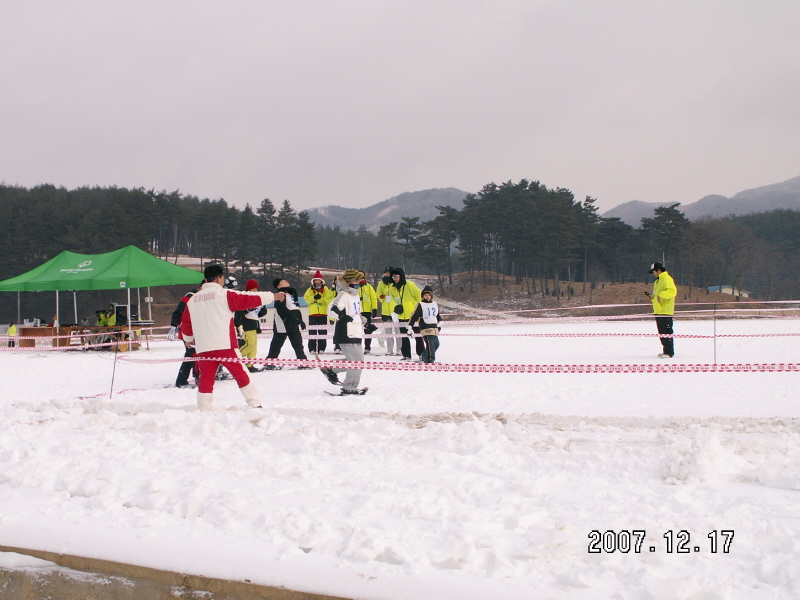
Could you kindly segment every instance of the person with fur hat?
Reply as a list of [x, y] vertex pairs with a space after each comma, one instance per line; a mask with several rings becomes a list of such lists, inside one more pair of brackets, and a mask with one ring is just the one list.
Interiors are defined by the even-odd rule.
[[[408, 331], [408, 322], [414, 310], [421, 299], [421, 294], [417, 285], [407, 279], [403, 268], [394, 268], [391, 272], [393, 283], [390, 289], [395, 305], [393, 311], [398, 317], [400, 327], [402, 356], [401, 360], [406, 361], [412, 360], [410, 339], [407, 335]], [[420, 337], [416, 337], [416, 354], [420, 358], [425, 346]]]
[[[304, 294], [304, 298], [308, 304], [309, 316], [308, 345], [309, 352], [316, 354], [324, 353], [327, 346], [327, 337], [328, 306], [337, 294], [327, 286], [318, 269], [311, 280], [311, 285]], [[321, 336], [316, 339], [312, 336]]]
[[438, 304], [433, 299], [433, 289], [429, 286], [425, 286], [421, 293], [421, 301], [417, 306], [409, 321], [409, 326], [414, 333], [420, 335], [424, 342], [425, 348], [421, 355], [421, 362], [430, 363], [434, 363], [439, 345], [439, 341], [438, 334], [441, 328], [439, 324], [441, 321]]
[[[358, 290], [361, 275], [357, 269], [348, 269], [338, 281], [337, 286], [338, 293], [335, 299], [329, 304], [329, 316], [335, 320], [334, 342], [338, 344], [344, 356], [343, 361], [364, 361], [364, 355], [362, 347], [362, 340], [364, 336], [362, 309]], [[320, 369], [331, 383], [343, 386], [340, 395], [361, 395], [366, 392], [366, 388], [358, 389], [362, 370], [349, 368], [337, 369], [324, 367]], [[341, 371], [346, 374], [343, 382], [339, 382], [338, 375]]]
[[381, 319], [384, 324], [383, 332], [388, 336], [383, 343], [383, 338], [379, 338], [379, 343], [386, 346], [387, 350], [386, 355], [391, 356], [395, 354], [395, 340], [397, 340], [397, 350], [399, 354], [401, 344], [400, 339], [395, 337], [400, 332], [398, 324], [398, 317], [394, 312], [394, 299], [391, 293], [391, 288], [393, 284], [391, 273], [393, 267], [387, 266], [379, 283], [376, 289], [376, 294], [381, 305]]
[[[306, 325], [303, 320], [299, 305], [299, 300], [296, 291], [285, 278], [276, 278], [273, 282], [273, 287], [284, 294], [284, 300], [274, 302], [275, 314], [273, 324], [273, 335], [267, 358], [278, 358], [285, 340], [288, 338], [294, 350], [297, 359], [306, 360], [300, 329], [306, 329]], [[266, 370], [273, 370], [278, 368], [274, 365], [267, 365]]]
[[225, 272], [222, 265], [215, 264], [205, 267], [203, 287], [187, 302], [181, 317], [180, 328], [184, 342], [196, 348], [200, 374], [197, 390], [197, 402], [200, 410], [208, 411], [212, 410], [214, 380], [218, 367], [224, 362], [236, 381], [248, 405], [255, 408], [261, 407], [258, 391], [241, 363], [224, 359], [241, 359], [238, 346], [233, 319], [235, 311], [253, 309], [270, 302], [284, 299], [284, 294], [264, 292], [241, 292], [224, 288]]
[[[267, 307], [263, 305], [250, 310], [243, 310], [235, 312], [234, 322], [245, 343], [240, 347], [240, 352], [244, 358], [256, 358], [258, 341], [258, 336], [261, 332], [260, 319], [267, 314]], [[245, 291], [250, 292], [257, 292], [259, 287], [258, 282], [254, 279], [248, 279], [245, 285]], [[246, 364], [247, 371], [254, 373], [263, 370], [257, 367], [251, 362]]]
[[[362, 311], [362, 316], [366, 319], [365, 326], [365, 334], [372, 334], [378, 327], [372, 324], [372, 319], [377, 317], [377, 309], [378, 305], [376, 293], [373, 287], [366, 279], [366, 275], [364, 271], [360, 271], [359, 289], [358, 288]], [[371, 353], [371, 346], [372, 338], [365, 336], [364, 345], [364, 354], [367, 355]]]

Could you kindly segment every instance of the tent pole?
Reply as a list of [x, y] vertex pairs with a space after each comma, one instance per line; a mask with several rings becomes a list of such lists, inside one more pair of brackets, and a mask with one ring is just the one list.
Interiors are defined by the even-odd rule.
[[19, 323], [23, 322], [21, 320], [20, 297], [20, 293], [18, 290], [17, 295], [17, 322]]
[[129, 350], [132, 350], [133, 346], [132, 325], [131, 302], [131, 296], [130, 289], [128, 286], [127, 291], [127, 312], [128, 330]]
[[148, 302], [148, 320], [152, 321], [152, 298], [151, 293], [149, 285], [147, 289], [147, 295], [149, 299], [150, 297], [150, 302]]
[[60, 291], [56, 290], [56, 312], [54, 321], [53, 326], [55, 327], [59, 327], [60, 323], [59, 312], [59, 292]]
[[76, 292], [74, 289], [73, 294], [74, 316], [74, 324], [77, 325], [79, 324], [78, 317], [77, 301], [76, 296]]

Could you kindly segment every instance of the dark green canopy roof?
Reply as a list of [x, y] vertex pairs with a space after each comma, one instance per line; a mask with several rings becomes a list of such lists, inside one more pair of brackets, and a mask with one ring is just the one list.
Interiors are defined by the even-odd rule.
[[120, 289], [170, 285], [197, 285], [202, 279], [202, 274], [196, 271], [172, 264], [156, 257], [134, 246], [129, 246], [112, 252], [93, 255], [81, 254], [65, 251], [35, 269], [13, 278], [0, 282], [0, 291], [59, 291]]

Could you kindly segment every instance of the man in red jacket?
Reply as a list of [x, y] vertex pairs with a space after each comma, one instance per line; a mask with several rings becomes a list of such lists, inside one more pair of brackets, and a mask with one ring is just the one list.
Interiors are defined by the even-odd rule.
[[238, 292], [223, 287], [225, 273], [221, 265], [216, 264], [207, 266], [204, 272], [205, 284], [189, 301], [181, 317], [180, 329], [185, 342], [194, 346], [199, 360], [198, 407], [202, 410], [212, 410], [214, 381], [217, 369], [223, 362], [236, 381], [248, 405], [258, 409], [261, 405], [257, 389], [240, 362], [224, 361], [219, 359], [241, 359], [233, 318], [236, 310], [250, 310], [277, 300], [282, 301], [285, 297], [284, 293], [256, 292]]

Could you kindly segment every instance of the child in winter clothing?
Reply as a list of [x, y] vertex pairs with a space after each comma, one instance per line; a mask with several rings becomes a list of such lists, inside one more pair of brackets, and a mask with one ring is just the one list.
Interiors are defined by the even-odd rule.
[[441, 321], [438, 305], [433, 299], [433, 292], [430, 286], [425, 286], [421, 293], [421, 301], [417, 306], [409, 321], [409, 326], [414, 333], [420, 334], [424, 342], [425, 348], [421, 355], [421, 361], [427, 363], [434, 363], [439, 345], [439, 341], [438, 334], [441, 328], [439, 324]]
[[337, 294], [326, 286], [320, 271], [317, 271], [311, 281], [311, 285], [304, 294], [304, 298], [308, 304], [309, 314], [308, 346], [309, 352], [319, 354], [325, 351], [327, 344], [325, 337], [318, 339], [309, 336], [327, 336], [328, 306]]
[[[372, 285], [367, 282], [365, 273], [361, 270], [358, 290], [361, 303], [362, 315], [365, 319], [365, 334], [371, 334], [378, 328], [372, 324], [372, 319], [377, 317], [377, 298], [375, 290]], [[372, 338], [365, 337], [364, 344], [364, 355], [370, 354]]]
[[[338, 294], [329, 307], [330, 317], [336, 321], [334, 333], [334, 342], [338, 344], [344, 356], [341, 360], [350, 361], [364, 361], [364, 355], [362, 347], [362, 341], [364, 333], [361, 302], [359, 296], [359, 287], [360, 273], [354, 269], [348, 269], [337, 284]], [[322, 372], [331, 383], [339, 384], [337, 373], [346, 372], [345, 380], [342, 384], [342, 395], [364, 393], [358, 388], [362, 369], [341, 369], [321, 368]]]
[[[197, 289], [193, 289], [184, 296], [178, 304], [171, 318], [171, 328], [167, 338], [171, 341], [177, 337], [183, 341], [183, 337], [180, 331], [180, 325], [182, 316], [187, 304], [195, 293], [197, 293]], [[189, 386], [188, 380], [190, 372], [194, 377], [196, 383], [199, 379], [199, 367], [197, 361], [182, 361], [176, 380], [175, 385], [178, 389]], [[193, 358], [197, 355], [194, 346], [184, 343], [185, 347], [184, 358]]]
[[[267, 358], [278, 358], [283, 344], [288, 337], [298, 359], [307, 360], [303, 349], [302, 336], [299, 329], [306, 329], [299, 306], [299, 302], [296, 290], [285, 279], [277, 278], [272, 282], [276, 290], [285, 294], [284, 301], [274, 301], [275, 313], [273, 325], [273, 336]], [[272, 370], [276, 367], [270, 364], [266, 370]]]
[[[267, 309], [265, 305], [248, 311], [236, 311], [234, 319], [234, 323], [244, 340], [244, 344], [240, 347], [240, 352], [244, 358], [248, 358], [252, 359], [256, 357], [257, 353], [258, 336], [261, 332], [260, 319], [267, 314]], [[245, 285], [246, 292], [258, 292], [258, 282], [254, 279], [249, 279]], [[253, 365], [253, 363], [247, 363], [246, 368], [251, 372], [258, 372], [261, 370]]]

